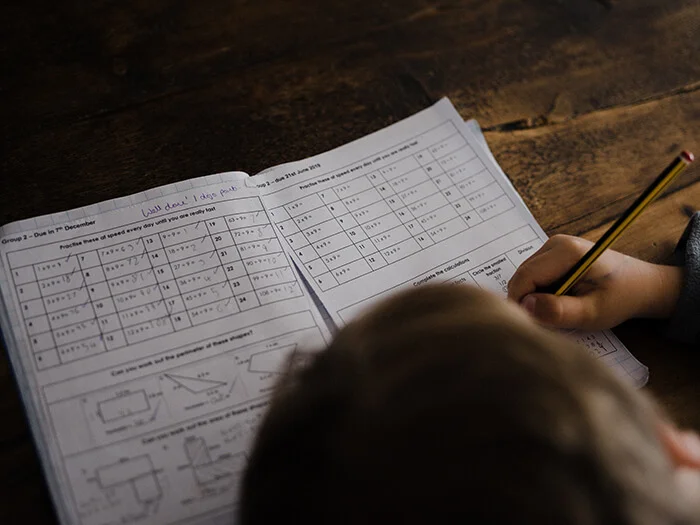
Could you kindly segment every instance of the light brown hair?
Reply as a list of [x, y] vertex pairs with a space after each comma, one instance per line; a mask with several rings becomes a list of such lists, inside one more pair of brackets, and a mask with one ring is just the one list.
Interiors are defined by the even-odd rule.
[[260, 427], [242, 487], [239, 517], [241, 525], [286, 523], [367, 525], [396, 523], [559, 524], [688, 524], [687, 510], [674, 490], [672, 464], [658, 441], [658, 411], [644, 395], [625, 384], [573, 342], [533, 324], [518, 308], [480, 290], [462, 286], [427, 286], [393, 296], [341, 330], [328, 348], [316, 354], [296, 354], [275, 392], [272, 404]]

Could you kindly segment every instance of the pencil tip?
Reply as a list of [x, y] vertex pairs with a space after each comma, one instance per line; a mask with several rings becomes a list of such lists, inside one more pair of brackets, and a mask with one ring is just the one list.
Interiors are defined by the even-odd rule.
[[681, 154], [681, 156], [686, 162], [690, 163], [694, 161], [694, 156], [691, 152], [687, 151], [683, 151]]

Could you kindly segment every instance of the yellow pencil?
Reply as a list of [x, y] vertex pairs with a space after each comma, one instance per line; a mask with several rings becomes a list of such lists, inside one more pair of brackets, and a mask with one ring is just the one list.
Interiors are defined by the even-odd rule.
[[584, 275], [598, 258], [641, 213], [644, 209], [660, 195], [671, 183], [694, 159], [693, 154], [684, 150], [656, 179], [601, 237], [587, 253], [561, 278], [541, 291], [545, 293], [551, 293], [558, 296], [568, 293]]

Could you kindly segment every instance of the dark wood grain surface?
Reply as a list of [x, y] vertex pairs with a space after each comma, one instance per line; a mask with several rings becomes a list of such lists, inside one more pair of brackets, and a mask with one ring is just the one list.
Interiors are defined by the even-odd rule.
[[[308, 156], [350, 141], [418, 111], [443, 96], [449, 96], [464, 118], [477, 117], [496, 156], [547, 232], [564, 232], [596, 238], [681, 147], [700, 150], [700, 0], [474, 0], [328, 1], [184, 0], [63, 1], [9, 0], [0, 4], [0, 190], [3, 198], [0, 223], [73, 208], [213, 172], [241, 169], [253, 173], [271, 165]], [[56, 523], [5, 353], [0, 358], [0, 523]], [[680, 423], [700, 430], [699, 354], [663, 338], [663, 326], [634, 321], [617, 329], [620, 338], [652, 369], [649, 389]], [[700, 206], [700, 169], [692, 167], [619, 243], [621, 250], [658, 261], [667, 257], [691, 212]]]

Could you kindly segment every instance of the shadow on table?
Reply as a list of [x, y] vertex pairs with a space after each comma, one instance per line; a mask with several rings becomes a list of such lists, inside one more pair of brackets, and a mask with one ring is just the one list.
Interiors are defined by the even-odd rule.
[[664, 324], [647, 320], [635, 320], [624, 323], [615, 329], [615, 333], [637, 358], [650, 369], [650, 380], [645, 390], [651, 393], [668, 413], [680, 426], [700, 430], [700, 352], [695, 345], [681, 344], [664, 337]]

